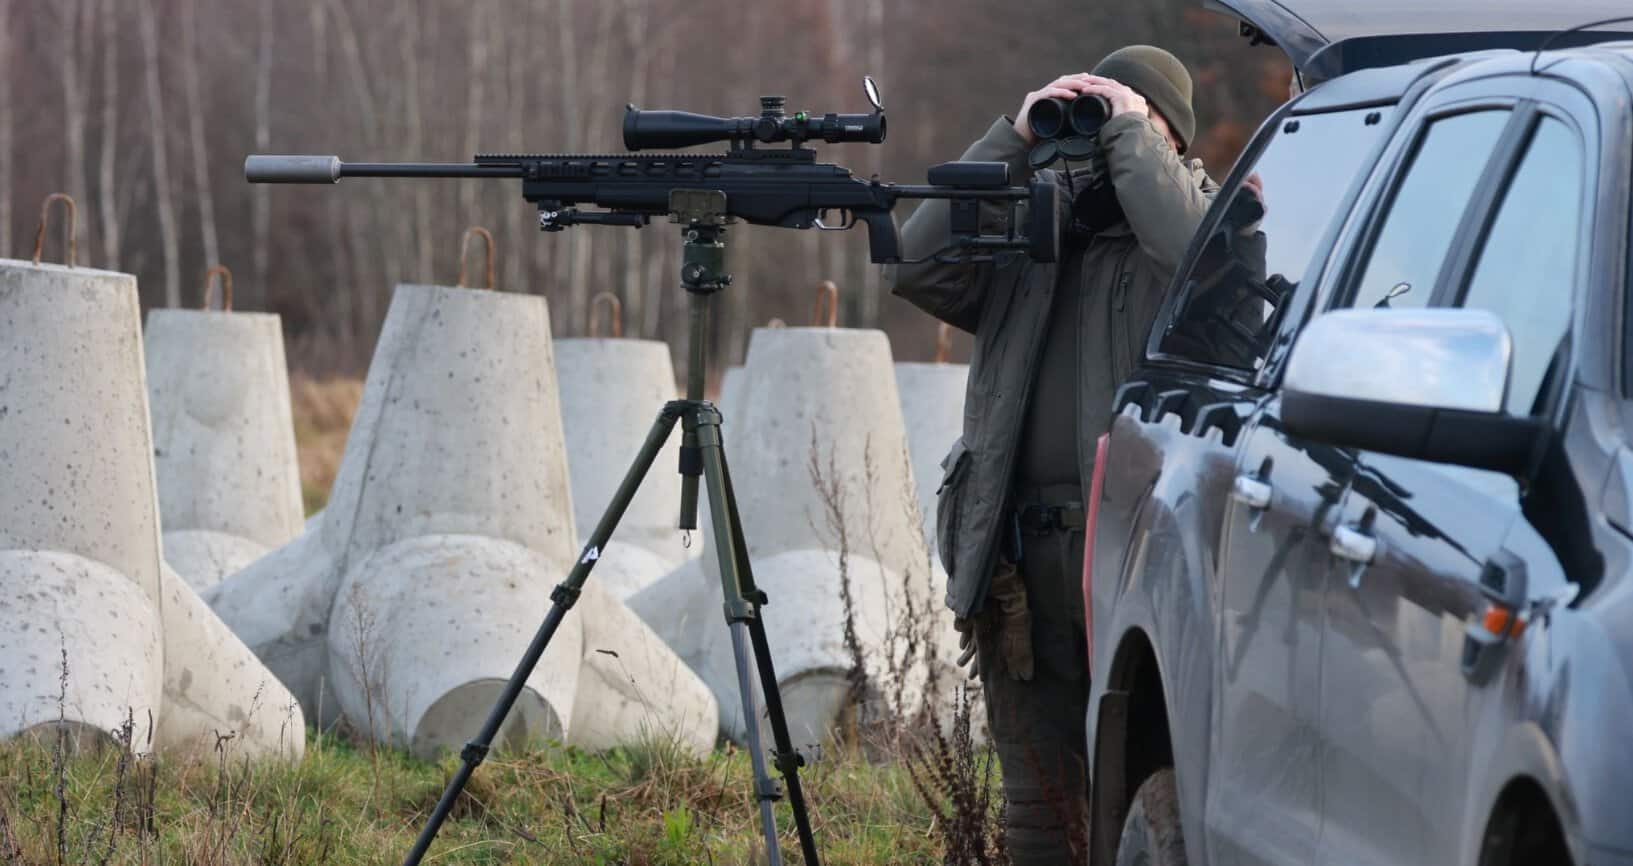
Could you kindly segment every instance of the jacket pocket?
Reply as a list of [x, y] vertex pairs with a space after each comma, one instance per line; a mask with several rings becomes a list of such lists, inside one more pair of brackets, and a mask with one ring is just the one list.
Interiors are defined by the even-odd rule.
[[967, 480], [970, 457], [962, 436], [954, 444], [942, 462], [943, 478], [937, 491], [936, 534], [937, 551], [944, 569], [951, 577], [955, 566], [953, 555], [956, 549], [962, 491]]

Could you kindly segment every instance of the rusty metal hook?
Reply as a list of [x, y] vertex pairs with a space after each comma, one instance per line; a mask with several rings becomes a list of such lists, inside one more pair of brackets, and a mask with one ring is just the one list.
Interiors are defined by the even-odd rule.
[[457, 286], [462, 288], [467, 287], [466, 263], [469, 241], [473, 235], [480, 236], [485, 242], [486, 251], [485, 260], [485, 273], [486, 283], [485, 288], [494, 289], [494, 266], [495, 250], [494, 239], [488, 230], [479, 226], [474, 226], [467, 229], [462, 237], [460, 249], [460, 268]]
[[220, 309], [224, 312], [231, 312], [233, 303], [233, 278], [230, 270], [225, 265], [217, 265], [210, 267], [205, 273], [201, 309], [210, 310], [211, 289], [215, 282], [215, 278], [219, 276], [221, 289], [220, 297], [221, 301]]
[[818, 283], [816, 300], [813, 305], [812, 320], [813, 327], [822, 324], [824, 304], [826, 306], [826, 326], [831, 328], [836, 326], [838, 307], [838, 288], [835, 283], [829, 280], [824, 280]]
[[611, 334], [613, 338], [621, 338], [623, 333], [622, 312], [622, 305], [620, 299], [610, 291], [603, 291], [594, 296], [591, 300], [589, 333], [590, 337], [599, 337], [599, 321], [596, 314], [603, 302], [609, 307]]
[[943, 322], [939, 325], [936, 344], [935, 363], [940, 364], [947, 363], [951, 348], [951, 326], [947, 323]]
[[33, 263], [37, 265], [41, 262], [51, 203], [62, 200], [68, 212], [68, 223], [65, 229], [67, 252], [66, 265], [71, 268], [76, 265], [77, 251], [77, 206], [73, 198], [65, 193], [58, 192], [48, 195], [42, 205], [33, 255]]

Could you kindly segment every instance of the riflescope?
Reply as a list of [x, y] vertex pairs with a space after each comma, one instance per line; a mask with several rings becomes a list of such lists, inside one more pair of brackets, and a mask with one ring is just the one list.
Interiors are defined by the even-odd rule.
[[865, 81], [865, 91], [875, 110], [869, 114], [813, 114], [802, 110], [789, 115], [786, 110], [786, 99], [781, 96], [761, 96], [761, 115], [753, 117], [723, 117], [676, 110], [640, 110], [627, 105], [623, 124], [623, 143], [629, 151], [683, 148], [715, 142], [728, 142], [734, 147], [753, 143], [768, 144], [790, 142], [797, 146], [805, 141], [882, 143], [886, 134], [886, 121], [875, 83], [870, 76]]
[[1110, 116], [1110, 106], [1108, 100], [1096, 95], [1086, 94], [1069, 101], [1058, 97], [1051, 97], [1035, 101], [1028, 111], [1027, 120], [1032, 132], [1041, 140], [1053, 140], [1074, 136], [1090, 137], [1096, 134]]

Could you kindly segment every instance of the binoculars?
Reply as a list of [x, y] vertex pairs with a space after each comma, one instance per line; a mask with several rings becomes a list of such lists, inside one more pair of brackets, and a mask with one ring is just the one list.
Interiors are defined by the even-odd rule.
[[1085, 94], [1069, 101], [1055, 96], [1041, 99], [1033, 103], [1027, 114], [1027, 122], [1035, 136], [1040, 140], [1049, 141], [1071, 137], [1093, 137], [1111, 115], [1111, 108], [1108, 100], [1096, 95]]

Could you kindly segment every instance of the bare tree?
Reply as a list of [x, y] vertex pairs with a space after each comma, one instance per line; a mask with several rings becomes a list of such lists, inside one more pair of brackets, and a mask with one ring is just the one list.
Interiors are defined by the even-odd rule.
[[13, 146], [12, 89], [18, 79], [11, 73], [12, 57], [12, 36], [13, 28], [11, 0], [0, 0], [0, 256], [8, 255], [12, 239], [12, 201], [16, 193], [12, 186], [13, 168]]
[[[254, 141], [257, 152], [267, 152], [271, 146], [271, 80], [274, 32], [271, 3], [258, 3], [257, 8], [257, 51], [254, 99], [254, 114], [255, 120]], [[264, 299], [269, 290], [268, 284], [270, 257], [270, 188], [265, 185], [256, 185], [252, 191], [251, 231], [252, 235], [252, 291]]]
[[117, 269], [119, 265], [120, 235], [120, 210], [117, 199], [116, 167], [115, 158], [119, 141], [118, 128], [118, 64], [121, 29], [118, 25], [118, 6], [116, 0], [103, 0], [99, 12], [101, 26], [103, 75], [98, 195], [104, 268]]
[[59, 72], [63, 90], [63, 113], [66, 166], [65, 175], [69, 192], [76, 200], [83, 201], [88, 184], [85, 176], [87, 100], [84, 85], [80, 77], [81, 66], [79, 41], [81, 10], [81, 0], [61, 0], [57, 8], [63, 19], [62, 41], [58, 50]]
[[188, 0], [182, 14], [182, 46], [184, 74], [184, 86], [189, 118], [189, 137], [193, 175], [206, 266], [220, 264], [220, 256], [211, 186], [209, 181], [208, 154], [205, 138], [205, 118], [200, 90], [197, 30], [198, 13], [196, 0]]
[[146, 94], [153, 159], [154, 189], [160, 226], [165, 274], [165, 298], [167, 306], [176, 307], [181, 305], [179, 270], [179, 240], [174, 210], [170, 195], [171, 185], [167, 158], [159, 48], [156, 19], [151, 0], [140, 0], [139, 28], [144, 49]]

